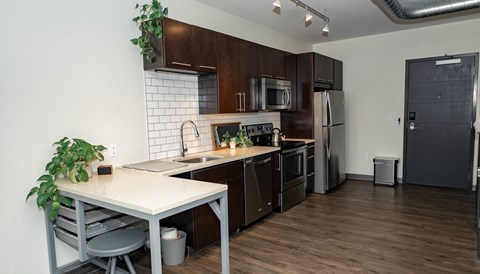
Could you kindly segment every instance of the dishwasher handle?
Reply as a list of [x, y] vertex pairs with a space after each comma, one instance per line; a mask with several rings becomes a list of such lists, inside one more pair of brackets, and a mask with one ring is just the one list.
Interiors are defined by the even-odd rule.
[[253, 160], [251, 159], [245, 160], [245, 164], [251, 165], [254, 166], [270, 162], [271, 160], [271, 158], [269, 158], [262, 160], [253, 162]]

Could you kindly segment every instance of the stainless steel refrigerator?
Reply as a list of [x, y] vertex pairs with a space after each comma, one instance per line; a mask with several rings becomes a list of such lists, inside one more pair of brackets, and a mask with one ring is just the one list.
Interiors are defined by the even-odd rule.
[[320, 92], [314, 92], [314, 126], [315, 148], [315, 177], [314, 192], [319, 193], [324, 193], [336, 187], [345, 181], [345, 116], [344, 91], [322, 91]]

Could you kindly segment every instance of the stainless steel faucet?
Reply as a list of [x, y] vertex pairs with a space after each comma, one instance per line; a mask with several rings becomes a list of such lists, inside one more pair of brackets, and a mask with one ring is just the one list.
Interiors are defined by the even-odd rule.
[[184, 157], [186, 151], [187, 153], [188, 149], [186, 145], [183, 140], [183, 128], [186, 123], [191, 123], [194, 129], [195, 137], [198, 138], [199, 138], [199, 133], [196, 125], [193, 121], [189, 120], [185, 120], [181, 125], [180, 130], [180, 138], [181, 146], [180, 151], [181, 157]]

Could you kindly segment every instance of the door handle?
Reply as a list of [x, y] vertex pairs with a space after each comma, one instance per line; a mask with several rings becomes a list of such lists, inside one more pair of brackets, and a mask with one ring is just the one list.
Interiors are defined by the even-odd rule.
[[409, 130], [413, 131], [414, 130], [419, 129], [417, 126], [416, 128], [414, 122], [411, 122], [409, 126]]

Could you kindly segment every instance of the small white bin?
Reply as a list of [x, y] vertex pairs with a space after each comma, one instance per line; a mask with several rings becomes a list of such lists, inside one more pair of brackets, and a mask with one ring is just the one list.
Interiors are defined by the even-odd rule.
[[163, 264], [168, 265], [177, 265], [183, 263], [185, 258], [186, 244], [186, 233], [182, 231], [178, 230], [179, 237], [175, 239], [161, 239], [161, 244], [162, 260]]
[[375, 157], [373, 161], [374, 163], [374, 185], [395, 186], [397, 183], [397, 165], [400, 158], [386, 157]]

